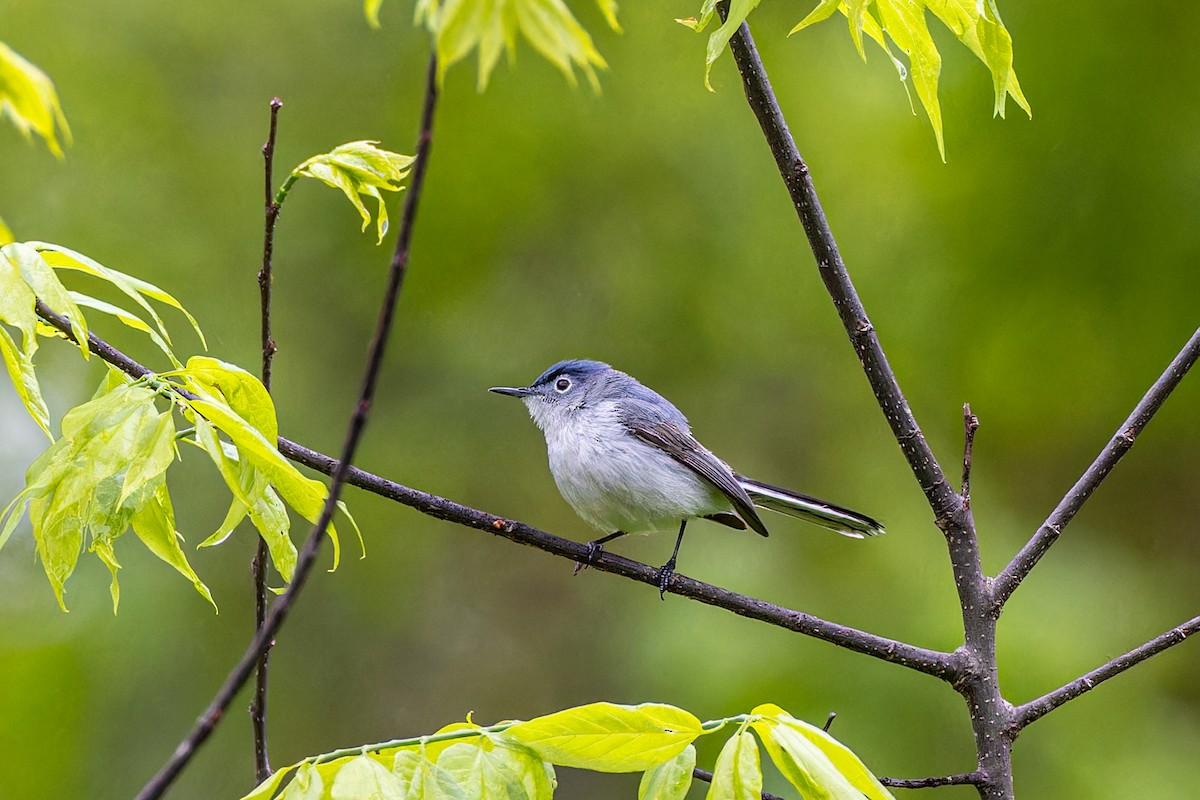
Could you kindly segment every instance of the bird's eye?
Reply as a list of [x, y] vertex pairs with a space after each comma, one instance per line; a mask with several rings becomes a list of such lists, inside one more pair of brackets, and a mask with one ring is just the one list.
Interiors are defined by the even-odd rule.
[[560, 377], [555, 383], [555, 387], [558, 392], [565, 392], [571, 388], [571, 381], [564, 377]]

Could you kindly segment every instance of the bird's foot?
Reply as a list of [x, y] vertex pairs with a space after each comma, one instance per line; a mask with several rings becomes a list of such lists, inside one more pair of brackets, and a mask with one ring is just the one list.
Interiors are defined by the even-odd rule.
[[675, 557], [672, 557], [667, 563], [660, 567], [657, 573], [657, 580], [660, 591], [660, 599], [665, 600], [665, 592], [672, 577], [674, 575], [676, 563]]
[[582, 570], [591, 565], [604, 551], [603, 544], [598, 541], [592, 541], [587, 543], [587, 555], [583, 562], [575, 562], [573, 575], [577, 575]]

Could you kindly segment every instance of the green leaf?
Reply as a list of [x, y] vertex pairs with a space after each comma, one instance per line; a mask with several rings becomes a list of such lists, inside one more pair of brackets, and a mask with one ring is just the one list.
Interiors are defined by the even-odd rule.
[[784, 728], [795, 733], [813, 745], [828, 761], [839, 774], [844, 777], [859, 795], [864, 795], [871, 800], [894, 800], [892, 795], [851, 750], [820, 728], [793, 717], [776, 705], [768, 704], [757, 707], [752, 713], [770, 720], [778, 729]]
[[[851, 37], [859, 53], [865, 58], [862, 37], [864, 31], [884, 50], [895, 65], [905, 86], [910, 72], [913, 86], [930, 120], [941, 156], [945, 160], [942, 118], [937, 93], [941, 64], [941, 58], [928, 28], [925, 12], [929, 10], [974, 54], [987, 66], [992, 76], [994, 96], [993, 115], [1004, 116], [1007, 96], [1011, 96], [1025, 112], [1031, 116], [1031, 108], [1020, 87], [1013, 65], [1012, 39], [1001, 20], [995, 0], [821, 0], [816, 8], [792, 29], [792, 33], [828, 18], [837, 10], [846, 15]], [[897, 59], [888, 43], [889, 38], [908, 58], [909, 70]], [[872, 2], [878, 14], [878, 19], [869, 12]]]
[[71, 143], [71, 134], [52, 81], [45, 73], [0, 41], [0, 115], [7, 115], [26, 138], [35, 133], [42, 138], [55, 157], [63, 158], [63, 152], [59, 142], [60, 135], [64, 143]]
[[204, 335], [195, 319], [179, 302], [175, 297], [155, 285], [105, 266], [82, 254], [56, 244], [30, 241], [29, 245], [39, 251], [47, 263], [54, 268], [80, 271], [106, 281], [133, 300], [150, 315], [163, 339], [169, 344], [171, 340], [162, 320], [145, 298], [149, 297], [179, 310], [187, 319], [200, 340], [203, 347], [207, 347]]
[[[524, 37], [533, 48], [563, 73], [572, 86], [576, 84], [575, 69], [582, 70], [595, 90], [600, 88], [594, 71], [607, 66], [588, 33], [579, 23], [562, 0], [418, 0], [415, 16], [417, 23], [425, 25], [434, 36], [439, 65], [439, 81], [443, 79], [447, 69], [470, 54], [473, 49], [479, 49], [478, 89], [483, 92], [502, 52], [508, 52], [510, 61], [514, 59], [518, 34]], [[619, 32], [616, 0], [597, 0], [597, 5], [609, 26]]]
[[393, 760], [392, 771], [400, 780], [405, 789], [404, 797], [410, 800], [468, 800], [468, 796], [449, 773], [420, 753], [405, 749], [397, 752]]
[[335, 774], [329, 794], [330, 800], [406, 800], [405, 788], [398, 777], [374, 759], [364, 755], [349, 761]]
[[238, 366], [205, 356], [193, 356], [187, 361], [186, 376], [209, 393], [224, 400], [227, 405], [249, 423], [269, 441], [275, 441], [278, 437], [277, 416], [272, 398], [260, 379]]
[[[312, 783], [309, 775], [312, 765], [305, 764], [294, 770], [293, 767], [285, 767], [276, 771], [265, 781], [258, 786], [250, 793], [244, 796], [241, 800], [271, 800], [284, 780], [294, 775], [288, 788], [300, 781], [303, 774], [306, 787]], [[317, 800], [320, 794], [306, 799], [304, 800]], [[302, 795], [296, 795], [291, 800], [299, 800]], [[281, 796], [286, 796], [286, 792]]]
[[675, 757], [703, 732], [700, 721], [687, 712], [669, 705], [655, 704], [628, 706], [609, 703], [596, 703], [559, 712], [514, 725], [505, 732], [506, 736], [526, 745], [542, 758], [554, 764], [606, 772], [645, 771]]
[[0, 219], [0, 245], [5, 245], [14, 241], [14, 237], [12, 231], [5, 223], [3, 219]]
[[675, 757], [645, 772], [639, 785], [638, 800], [684, 800], [691, 786], [696, 762], [696, 753], [694, 745], [690, 744]]
[[[761, 0], [730, 0], [728, 13], [725, 22], [709, 36], [707, 47], [704, 80], [705, 87], [710, 91], [715, 91], [710, 81], [711, 67], [717, 59], [726, 49], [730, 40], [747, 17], [757, 6]], [[677, 19], [676, 21], [698, 32], [703, 31], [714, 16], [716, 0], [707, 0], [702, 7], [699, 19]]]
[[182, 364], [177, 360], [170, 347], [157, 331], [152, 328], [137, 316], [121, 308], [108, 303], [77, 292], [72, 291], [68, 294], [80, 307], [87, 307], [111, 315], [126, 326], [144, 333], [152, 340], [169, 359], [173, 367], [181, 368]]
[[438, 755], [436, 765], [447, 773], [470, 800], [550, 800], [556, 783], [552, 767], [527, 748], [512, 743], [502, 738], [484, 735], [473, 741], [462, 741], [451, 743]]
[[50, 430], [50, 417], [48, 408], [41, 393], [30, 354], [26, 351], [19, 348], [6, 329], [0, 326], [0, 354], [3, 358], [7, 370], [21, 401], [40, 428], [53, 440], [53, 435]]
[[[186, 387], [198, 397], [182, 399], [191, 411], [205, 418], [229, 438], [238, 451], [238, 459], [259, 470], [282, 499], [306, 520], [314, 524], [322, 512], [328, 492], [324, 485], [301, 474], [277, 449], [275, 439], [267, 439], [262, 431], [231, 407], [223, 395], [214, 394], [215, 385], [211, 384], [215, 360], [194, 356], [180, 374], [184, 379]], [[267, 507], [256, 507], [259, 497], [249, 493], [239, 497], [234, 485], [240, 485], [241, 479], [234, 481], [222, 470], [223, 475], [238, 499], [251, 509], [251, 514], [262, 513], [266, 519], [272, 510]], [[255, 395], [244, 381], [248, 374], [240, 371], [242, 375], [233, 386], [220, 385], [220, 392], [230, 391], [235, 402], [246, 402]], [[269, 429], [274, 427], [274, 414], [271, 408], [269, 423], [265, 418], [266, 411], [260, 406], [247, 412]], [[334, 549], [334, 569], [340, 561], [340, 545], [335, 525], [331, 523], [328, 530]], [[341, 502], [337, 506], [347, 517], [362, 543], [360, 530]], [[290, 576], [286, 563], [276, 562], [276, 567], [287, 580]], [[222, 468], [210, 445], [200, 442]], [[226, 372], [227, 377], [236, 377], [235, 372]], [[197, 432], [202, 429], [197, 418]]]
[[159, 413], [155, 406], [156, 392], [141, 384], [122, 384], [65, 414], [62, 423], [63, 435], [28, 468], [25, 488], [4, 513], [12, 513], [0, 534], [0, 544], [8, 538], [23, 508], [28, 508], [37, 551], [60, 606], [65, 610], [64, 584], [72, 573], [85, 543], [112, 572], [111, 589], [115, 611], [119, 595], [116, 573], [120, 566], [112, 546], [136, 518], [140, 537], [154, 542], [150, 549], [196, 583], [200, 583], [180, 553], [173, 552], [164, 540], [167, 526], [174, 537], [173, 518], [165, 488], [165, 472], [174, 457], [174, 426], [170, 411]]
[[719, 755], [713, 771], [713, 778], [705, 800], [761, 800], [762, 784], [762, 776], [758, 746], [749, 730], [742, 729], [737, 732], [727, 741]]
[[82, 356], [86, 360], [89, 354], [86, 322], [80, 310], [50, 266], [34, 247], [26, 243], [13, 242], [0, 248], [0, 252], [12, 263], [16, 266], [29, 289], [51, 310], [68, 318]]
[[382, 4], [382, 0], [365, 0], [364, 5], [364, 13], [371, 27], [377, 29], [381, 29], [381, 24], [379, 20], [379, 10]]
[[300, 177], [311, 177], [342, 191], [362, 217], [362, 229], [364, 233], [371, 222], [371, 215], [361, 200], [360, 195], [375, 199], [377, 204], [377, 220], [378, 242], [382, 242], [388, 227], [387, 209], [380, 190], [397, 192], [403, 189], [402, 181], [408, 176], [414, 158], [378, 148], [374, 141], [355, 141], [338, 146], [330, 152], [312, 157], [295, 168], [277, 195], [276, 202], [282, 204], [292, 184]]
[[131, 516], [130, 521], [135, 533], [153, 554], [176, 569], [179, 573], [192, 582], [194, 589], [217, 610], [217, 606], [209, 590], [189, 564], [179, 542], [183, 538], [175, 529], [174, 513], [165, 481], [158, 485], [150, 502]]

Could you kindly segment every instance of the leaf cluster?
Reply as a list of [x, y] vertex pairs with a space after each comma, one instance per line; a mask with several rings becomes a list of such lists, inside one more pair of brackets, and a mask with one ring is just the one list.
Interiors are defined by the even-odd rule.
[[[6, 543], [27, 509], [37, 551], [60, 606], [65, 610], [64, 588], [84, 549], [98, 557], [112, 573], [111, 592], [115, 611], [119, 601], [115, 540], [131, 528], [150, 551], [180, 572], [209, 603], [213, 598], [184, 556], [166, 481], [166, 470], [181, 457], [176, 443], [181, 439], [207, 453], [233, 494], [230, 508], [220, 527], [201, 546], [222, 543], [247, 516], [269, 547], [274, 566], [285, 581], [290, 581], [298, 553], [290, 537], [289, 506], [310, 522], [319, 516], [327, 494], [326, 486], [301, 474], [276, 448], [278, 433], [274, 404], [259, 379], [238, 367], [206, 356], [192, 356], [184, 366], [175, 356], [168, 331], [149, 299], [180, 309], [204, 342], [195, 320], [174, 297], [155, 286], [105, 266], [81, 254], [56, 245], [36, 242], [9, 244], [0, 249], [0, 353], [28, 412], [52, 441], [51, 447], [28, 468], [25, 487], [0, 514], [0, 548]], [[82, 309], [98, 310], [147, 335], [176, 369], [135, 379], [111, 368], [92, 399], [63, 416], [61, 437], [55, 438], [33, 363], [40, 337], [62, 335], [38, 318], [37, 303], [66, 320], [84, 358], [88, 357], [88, 323]], [[80, 271], [106, 281], [135, 302], [142, 315], [66, 288], [58, 276], [60, 272]], [[335, 568], [340, 555], [336, 530], [331, 525]], [[174, 413], [180, 413], [192, 427], [177, 431]], [[20, 332], [19, 344], [5, 325]]]
[[889, 800], [892, 796], [851, 751], [822, 730], [793, 717], [776, 705], [761, 705], [748, 714], [706, 722], [681, 709], [665, 704], [620, 705], [601, 702], [564, 710], [523, 722], [507, 722], [483, 728], [470, 721], [452, 724], [428, 736], [370, 745], [313, 757], [280, 770], [242, 800], [420, 800], [549, 800], [556, 786], [555, 765], [610, 773], [643, 772], [638, 800], [682, 800], [690, 790], [696, 760], [695, 739], [732, 725], [738, 726], [718, 755], [708, 795], [709, 800], [759, 800], [763, 781], [759, 741], [780, 773], [806, 798], [813, 800]]

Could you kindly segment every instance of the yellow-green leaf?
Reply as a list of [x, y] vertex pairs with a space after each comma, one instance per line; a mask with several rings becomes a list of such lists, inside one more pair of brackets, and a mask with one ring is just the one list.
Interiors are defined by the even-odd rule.
[[596, 703], [559, 712], [512, 725], [504, 734], [527, 746], [544, 759], [556, 764], [605, 772], [645, 771], [675, 757], [703, 732], [700, 721], [687, 712], [669, 705], [655, 704], [628, 706], [609, 703]]
[[145, 333], [164, 353], [175, 368], [181, 368], [182, 364], [177, 360], [169, 346], [159, 333], [137, 316], [121, 308], [108, 303], [71, 290], [70, 295], [77, 305], [90, 308], [111, 315], [128, 327]]
[[55, 268], [80, 271], [106, 281], [132, 299], [150, 315], [163, 339], [170, 344], [171, 339], [162, 320], [145, 298], [149, 297], [177, 309], [186, 317], [202, 344], [206, 348], [205, 338], [195, 318], [170, 294], [150, 283], [105, 266], [87, 256], [59, 245], [43, 242], [28, 242], [30, 246], [36, 249], [50, 266]]
[[7, 370], [19, 397], [31, 416], [41, 429], [53, 440], [53, 436], [50, 430], [50, 417], [48, 408], [41, 393], [30, 354], [26, 351], [19, 348], [6, 329], [0, 326], [0, 354], [3, 358]]
[[[929, 31], [925, 11], [929, 10], [953, 33], [956, 38], [987, 66], [992, 76], [994, 97], [993, 114], [1004, 117], [1007, 96], [1011, 96], [1026, 113], [1031, 115], [1031, 108], [1020, 87], [1013, 65], [1012, 39], [999, 16], [996, 0], [820, 0], [817, 6], [792, 29], [791, 34], [827, 18], [837, 9], [846, 16], [852, 40], [860, 54], [865, 58], [861, 34], [867, 33], [895, 64], [906, 89], [908, 76], [912, 75], [912, 84], [930, 120], [941, 155], [945, 159], [943, 128], [937, 90], [942, 58]], [[907, 56], [909, 66], [907, 70], [892, 51], [888, 39]], [[878, 19], [869, 10], [874, 5]]]
[[157, 487], [151, 500], [129, 519], [136, 534], [152, 553], [175, 569], [192, 583], [198, 593], [217, 609], [216, 605], [208, 588], [200, 579], [188, 562], [178, 540], [182, 538], [175, 529], [175, 518], [166, 483], [162, 482]]
[[391, 771], [373, 759], [364, 755], [349, 761], [335, 774], [329, 793], [330, 800], [405, 800], [406, 794], [403, 784]]
[[70, 143], [71, 134], [52, 81], [43, 71], [22, 57], [0, 41], [0, 115], [7, 115], [26, 138], [35, 133], [43, 139], [48, 147], [57, 157], [62, 158], [63, 154], [59, 141], [60, 135], [64, 143]]
[[749, 730], [742, 729], [737, 732], [726, 742], [719, 755], [713, 771], [713, 777], [705, 800], [761, 800], [762, 784], [762, 776], [758, 746]]
[[366, 231], [372, 217], [361, 199], [360, 194], [375, 199], [377, 204], [377, 220], [378, 242], [382, 242], [389, 226], [386, 207], [381, 191], [401, 191], [404, 187], [402, 182], [410, 173], [413, 157], [384, 150], [377, 147], [378, 141], [355, 141], [338, 146], [328, 153], [317, 155], [305, 161], [292, 171], [277, 195], [276, 202], [282, 203], [294, 181], [300, 177], [313, 178], [341, 191], [354, 206], [362, 218], [362, 230]]
[[17, 268], [28, 287], [50, 310], [68, 318], [82, 356], [86, 360], [90, 352], [87, 345], [87, 325], [82, 313], [50, 266], [35, 248], [26, 243], [13, 242], [0, 248], [0, 252]]
[[0, 218], [0, 246], [7, 244], [14, 241], [14, 236], [10, 228], [6, 224], [2, 218]]
[[684, 800], [691, 786], [696, 762], [696, 753], [694, 745], [690, 744], [675, 757], [645, 772], [639, 785], [638, 800]]
[[820, 728], [793, 717], [776, 705], [768, 704], [757, 707], [752, 713], [769, 719], [774, 723], [798, 734], [818, 749], [841, 775], [861, 794], [872, 800], [893, 800], [893, 796], [878, 780], [853, 752], [825, 731]]

